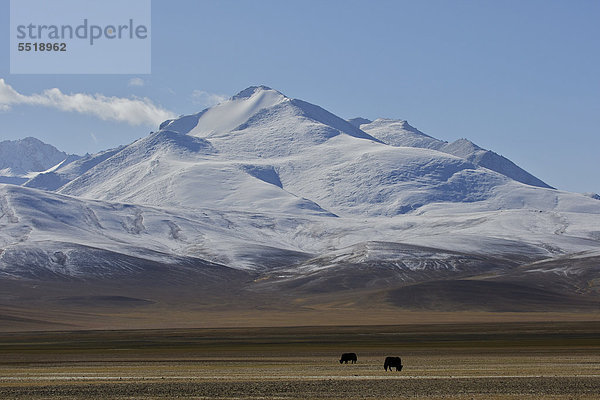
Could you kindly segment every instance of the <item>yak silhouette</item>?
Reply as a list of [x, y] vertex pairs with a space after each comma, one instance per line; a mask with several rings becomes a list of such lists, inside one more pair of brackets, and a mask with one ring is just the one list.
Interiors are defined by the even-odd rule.
[[401, 362], [401, 358], [399, 357], [386, 357], [384, 364], [384, 369], [387, 371], [389, 367], [390, 372], [394, 366], [395, 367], [397, 371], [401, 371], [403, 366]]
[[353, 364], [357, 362], [357, 355], [354, 353], [343, 353], [339, 362], [340, 362], [340, 364], [345, 362], [347, 365], [348, 361], [351, 361]]

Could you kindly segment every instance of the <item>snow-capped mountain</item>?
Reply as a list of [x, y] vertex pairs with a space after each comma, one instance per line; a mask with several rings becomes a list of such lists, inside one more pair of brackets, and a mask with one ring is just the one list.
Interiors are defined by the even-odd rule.
[[479, 148], [446, 143], [423, 134], [403, 121], [378, 120], [363, 126], [370, 134], [318, 107], [296, 99], [291, 99], [276, 91], [265, 87], [250, 87], [227, 101], [199, 113], [164, 122], [159, 131], [126, 147], [94, 157], [100, 161], [87, 170], [77, 169], [80, 175], [57, 171], [42, 175], [29, 182], [25, 186], [56, 190], [64, 194], [109, 201], [125, 202], [163, 207], [215, 207], [220, 209], [257, 210], [268, 212], [305, 213], [309, 210], [340, 215], [391, 216], [410, 212], [430, 203], [447, 202], [478, 202], [490, 200], [488, 209], [503, 208], [493, 200], [496, 187], [514, 185], [518, 174], [510, 168], [511, 161], [497, 163], [496, 168], [481, 168], [483, 160], [494, 159], [494, 155]]
[[67, 164], [77, 159], [77, 155], [69, 155], [64, 152], [60, 151], [53, 146], [45, 143], [33, 137], [28, 137], [23, 139], [11, 141], [8, 140], [0, 142], [0, 183], [21, 184], [25, 182], [38, 172], [49, 170], [62, 163]]
[[[503, 157], [464, 140], [448, 143], [424, 134], [401, 120], [344, 120], [318, 106], [286, 96], [268, 87], [249, 87], [225, 102], [203, 111], [164, 122], [157, 131], [131, 144], [58, 165], [29, 179], [23, 186], [0, 185], [0, 277], [15, 279], [112, 279], [117, 276], [182, 273], [216, 277], [237, 276], [243, 290], [275, 290], [338, 291], [355, 287], [387, 289], [438, 279], [483, 276], [490, 280], [509, 275], [525, 281], [514, 269], [532, 263], [546, 262], [532, 276], [556, 270], [556, 259], [566, 260], [560, 273], [584, 276], [571, 269], [568, 260], [597, 258], [600, 245], [600, 202], [594, 197], [555, 190]], [[585, 274], [589, 289], [594, 287], [599, 270]]]

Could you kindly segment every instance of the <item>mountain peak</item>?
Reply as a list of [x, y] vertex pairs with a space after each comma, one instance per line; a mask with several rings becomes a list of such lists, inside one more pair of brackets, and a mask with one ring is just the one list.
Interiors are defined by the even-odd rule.
[[271, 91], [283, 96], [283, 94], [282, 93], [267, 86], [263, 85], [258, 85], [260, 86], [251, 86], [241, 91], [232, 97], [231, 96], [231, 100], [236, 100], [240, 99], [249, 98], [251, 97], [258, 92], [267, 91]]
[[0, 183], [18, 184], [19, 185], [27, 181], [32, 173], [36, 173], [47, 170], [58, 165], [59, 163], [64, 162], [68, 163], [80, 157], [75, 155], [70, 155], [57, 149], [53, 146], [45, 143], [38, 139], [33, 137], [25, 137], [27, 138], [16, 140], [6, 140], [0, 142]]
[[47, 144], [38, 139], [34, 137], [29, 136], [21, 139], [0, 141], [0, 146], [4, 145], [25, 146], [43, 146], [47, 145]]
[[422, 132], [410, 125], [406, 120], [383, 118], [379, 118], [367, 124], [363, 124], [360, 126], [362, 130], [382, 141], [387, 144], [394, 146], [400, 146], [424, 148], [437, 149], [445, 143]]
[[0, 142], [0, 169], [9, 168], [14, 172], [18, 174], [23, 174], [29, 172], [36, 172], [43, 171], [57, 164], [67, 158], [67, 154], [57, 149], [53, 146], [33, 137], [25, 137], [27, 138], [16, 140], [6, 140]]
[[487, 151], [477, 145], [471, 141], [465, 138], [461, 138], [444, 146], [444, 150], [456, 156], [466, 158], [476, 152]]
[[378, 118], [374, 121], [372, 121], [372, 123], [382, 125], [391, 125], [405, 130], [416, 131], [420, 134], [424, 134], [409, 124], [407, 120], [387, 118]]

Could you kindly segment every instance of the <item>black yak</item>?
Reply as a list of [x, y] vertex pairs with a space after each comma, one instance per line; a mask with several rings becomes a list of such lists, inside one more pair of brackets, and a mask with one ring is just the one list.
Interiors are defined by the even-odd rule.
[[343, 353], [339, 362], [341, 363], [345, 362], [347, 365], [348, 361], [351, 361], [353, 364], [357, 362], [357, 355], [354, 353]]
[[399, 357], [386, 357], [384, 364], [384, 369], [387, 371], [389, 367], [390, 372], [394, 366], [395, 367], [397, 371], [401, 371], [403, 366], [401, 362], [401, 358]]

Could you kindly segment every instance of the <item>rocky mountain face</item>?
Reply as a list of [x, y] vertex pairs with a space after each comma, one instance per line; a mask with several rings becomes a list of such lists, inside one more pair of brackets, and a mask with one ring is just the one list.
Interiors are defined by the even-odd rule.
[[45, 143], [33, 137], [28, 137], [23, 139], [11, 141], [8, 140], [0, 142], [0, 183], [21, 184], [25, 182], [37, 172], [45, 171], [63, 162], [68, 163], [78, 158], [76, 155], [69, 155], [64, 152], [60, 151], [53, 146]]

